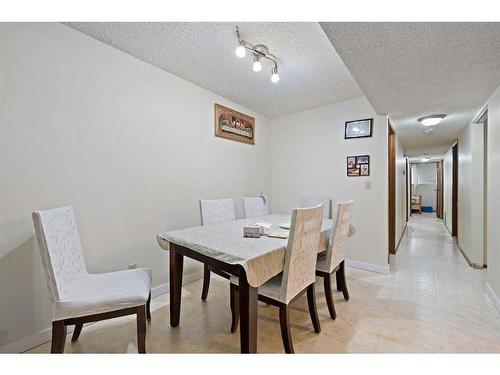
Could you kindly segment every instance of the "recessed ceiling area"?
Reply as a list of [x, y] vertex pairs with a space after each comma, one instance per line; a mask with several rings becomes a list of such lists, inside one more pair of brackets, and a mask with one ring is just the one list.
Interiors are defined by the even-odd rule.
[[[445, 152], [465, 127], [471, 121], [500, 82], [500, 23], [321, 23], [321, 26], [378, 114], [388, 114], [392, 120], [398, 134], [407, 151], [418, 152], [428, 148], [443, 148]], [[416, 120], [420, 117], [443, 112], [448, 116], [428, 134], [424, 133], [425, 127]]]
[[[318, 23], [197, 23], [120, 23], [111, 22], [107, 23], [66, 23], [66, 25], [125, 52], [135, 57], [272, 118], [316, 107], [335, 103], [359, 97], [364, 95], [328, 39]], [[254, 44], [264, 43], [279, 59], [279, 70], [280, 80], [277, 84], [270, 81], [271, 64], [263, 62], [263, 70], [257, 73], [252, 70], [252, 57], [250, 53], [244, 58], [235, 57], [235, 49], [239, 45], [234, 31], [237, 24], [241, 37]]]

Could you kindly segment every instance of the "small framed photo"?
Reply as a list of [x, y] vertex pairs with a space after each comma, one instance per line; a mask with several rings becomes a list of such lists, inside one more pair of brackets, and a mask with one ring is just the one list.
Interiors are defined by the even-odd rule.
[[349, 177], [356, 176], [360, 176], [360, 169], [358, 168], [348, 168], [347, 170], [347, 174]]
[[369, 119], [358, 120], [345, 122], [345, 139], [363, 138], [368, 137], [372, 137], [373, 127], [373, 119], [371, 118]]
[[370, 159], [369, 155], [360, 155], [356, 156], [347, 156], [347, 177], [364, 176], [370, 176]]
[[356, 164], [368, 164], [369, 162], [369, 157], [368, 155], [365, 155], [361, 156], [357, 156], [356, 159]]

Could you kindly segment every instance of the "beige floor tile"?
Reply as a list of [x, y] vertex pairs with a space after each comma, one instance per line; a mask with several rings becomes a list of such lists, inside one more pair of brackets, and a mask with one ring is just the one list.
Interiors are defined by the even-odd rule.
[[[334, 297], [338, 318], [330, 320], [321, 283], [316, 286], [317, 301], [322, 330], [318, 335], [313, 331], [305, 297], [296, 302], [291, 309], [292, 333], [296, 353], [500, 353], [500, 316], [484, 291], [486, 272], [469, 267], [440, 220], [428, 214], [412, 216], [396, 256], [391, 256], [390, 275], [382, 275], [352, 268], [346, 269], [351, 300], [344, 301], [342, 294], [335, 291]], [[147, 351], [151, 353], [239, 353], [239, 330], [234, 335], [230, 333], [229, 287], [227, 281], [213, 277], [207, 302], [200, 301], [201, 281], [197, 281], [183, 288], [183, 295], [180, 327], [174, 328], [169, 327], [169, 295], [164, 295], [152, 300], [152, 323], [147, 327]], [[135, 321], [131, 316], [85, 326], [79, 341], [73, 344], [67, 337], [66, 353], [136, 353]], [[258, 338], [258, 352], [263, 353], [283, 353], [277, 309], [259, 303]], [[50, 342], [29, 351], [33, 353], [46, 353], [50, 351]]]

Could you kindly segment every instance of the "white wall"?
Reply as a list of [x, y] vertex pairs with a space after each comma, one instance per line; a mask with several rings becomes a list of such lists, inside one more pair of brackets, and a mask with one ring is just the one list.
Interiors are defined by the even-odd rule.
[[452, 232], [452, 219], [453, 209], [452, 200], [453, 178], [453, 155], [451, 147], [445, 155], [443, 160], [444, 176], [443, 187], [444, 191], [443, 204], [444, 208], [443, 217], [444, 222], [447, 228], [450, 233]]
[[497, 172], [500, 170], [500, 86], [487, 101], [488, 111], [488, 134], [487, 155], [488, 159], [487, 168], [488, 177], [487, 186], [487, 200], [488, 204], [487, 211], [487, 220], [489, 227], [487, 233], [488, 265], [488, 289], [497, 308], [500, 313], [500, 232], [497, 228], [500, 209], [500, 173]]
[[458, 244], [470, 262], [478, 266], [483, 266], [483, 172], [483, 128], [475, 124], [469, 124], [461, 134], [458, 140], [458, 231]]
[[[334, 199], [343, 201], [351, 199], [355, 200], [353, 223], [357, 229], [357, 233], [348, 243], [347, 257], [352, 260], [368, 263], [381, 267], [387, 267], [388, 261], [387, 217], [388, 205], [387, 156], [387, 119], [383, 116], [377, 116], [365, 97], [301, 112], [293, 115], [271, 120], [271, 190], [272, 194], [271, 207], [274, 212], [287, 212], [298, 204], [301, 194], [307, 193], [324, 194], [332, 195]], [[345, 121], [374, 117], [374, 129], [372, 138], [344, 140], [344, 125]], [[370, 154], [370, 177], [346, 177], [346, 156]], [[371, 189], [366, 190], [365, 182], [371, 182]]]
[[407, 208], [406, 185], [407, 181], [406, 170], [406, 158], [404, 155], [404, 149], [396, 134], [396, 221], [395, 219], [396, 227], [396, 244], [397, 246], [404, 232], [406, 224], [406, 212]]
[[[204, 198], [235, 197], [240, 215], [239, 198], [270, 191], [269, 131], [268, 120], [262, 116], [62, 25], [53, 24], [0, 24], [0, 338], [0, 347], [49, 327], [51, 313], [48, 294], [33, 233], [31, 211], [71, 204], [75, 207], [88, 270], [94, 272], [124, 269], [130, 262], [153, 268], [154, 286], [168, 281], [168, 256], [157, 244], [155, 236], [158, 232], [200, 224], [198, 200]], [[213, 108], [215, 101], [256, 117], [257, 137], [255, 146], [217, 138], [213, 135]], [[186, 261], [184, 275], [199, 271], [198, 263]], [[374, 164], [376, 174], [385, 173], [376, 156]]]

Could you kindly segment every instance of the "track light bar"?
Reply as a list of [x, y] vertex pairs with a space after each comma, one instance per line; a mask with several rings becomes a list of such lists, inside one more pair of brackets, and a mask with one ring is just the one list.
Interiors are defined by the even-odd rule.
[[271, 82], [275, 83], [279, 82], [280, 78], [278, 71], [278, 58], [269, 52], [269, 50], [267, 46], [263, 44], [254, 45], [242, 39], [239, 33], [237, 25], [235, 30], [238, 41], [238, 46], [235, 51], [236, 56], [243, 59], [246, 55], [246, 50], [252, 51], [253, 59], [253, 63], [252, 67], [254, 72], [260, 72], [262, 69], [262, 64], [261, 59], [266, 59], [272, 62], [273, 66], [271, 69]]

